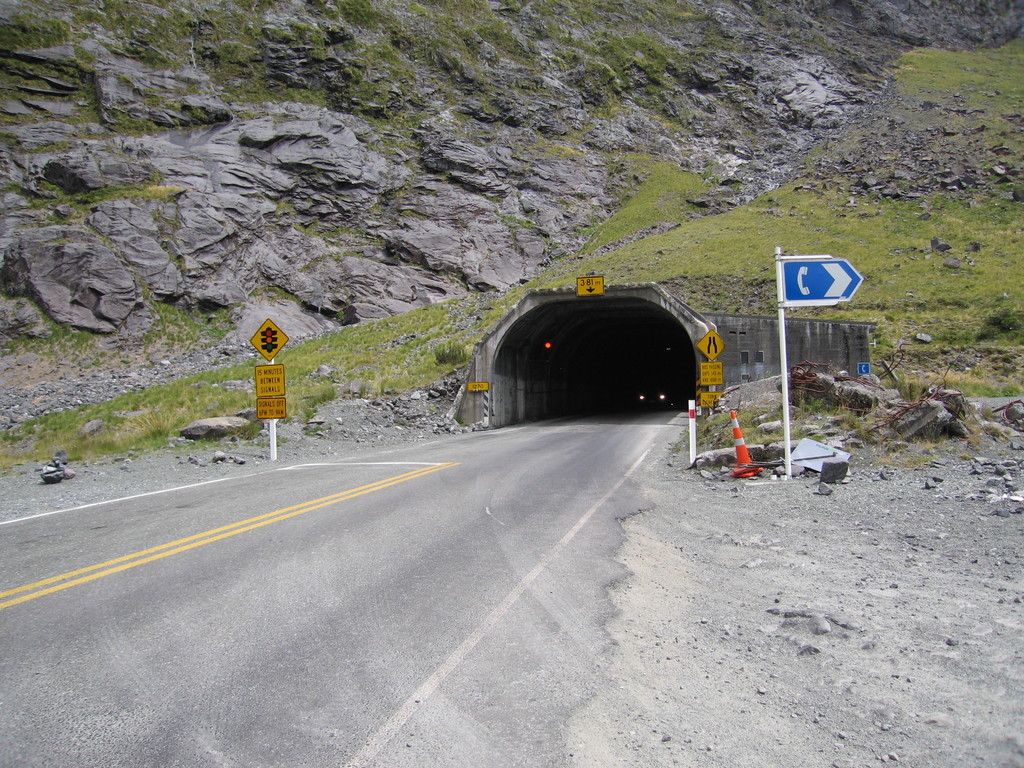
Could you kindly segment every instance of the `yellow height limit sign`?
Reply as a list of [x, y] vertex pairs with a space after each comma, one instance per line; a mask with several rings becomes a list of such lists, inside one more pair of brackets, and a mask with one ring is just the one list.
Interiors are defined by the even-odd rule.
[[700, 380], [701, 386], [713, 386], [724, 385], [725, 381], [724, 376], [724, 362], [702, 362], [699, 364]]
[[576, 296], [588, 296], [603, 295], [605, 291], [605, 281], [604, 276], [589, 276], [577, 278]]

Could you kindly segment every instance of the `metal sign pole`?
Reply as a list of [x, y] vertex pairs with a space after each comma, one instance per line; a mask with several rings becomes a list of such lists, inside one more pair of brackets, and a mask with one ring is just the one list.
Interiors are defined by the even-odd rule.
[[784, 303], [785, 297], [783, 281], [782, 248], [777, 246], [775, 252], [778, 302], [778, 316], [783, 409], [785, 479], [792, 479], [792, 459], [790, 413], [790, 397], [788, 371], [788, 364], [785, 311]]
[[[270, 461], [274, 462], [277, 461], [277, 419], [271, 419], [269, 424], [270, 444]], [[275, 358], [271, 358], [270, 364], [273, 364]]]

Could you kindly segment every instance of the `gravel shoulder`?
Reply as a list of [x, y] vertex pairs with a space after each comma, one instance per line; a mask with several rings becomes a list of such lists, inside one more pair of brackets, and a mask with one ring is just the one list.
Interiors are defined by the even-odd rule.
[[944, 457], [920, 469], [893, 469], [854, 460], [849, 480], [821, 496], [816, 478], [781, 480], [710, 479], [675, 466], [667, 447], [658, 461], [649, 461], [639, 477], [651, 507], [624, 521], [627, 536], [619, 557], [632, 574], [610, 590], [617, 614], [607, 626], [613, 640], [603, 692], [574, 718], [567, 745], [575, 768], [622, 766], [822, 766], [854, 768], [888, 762], [920, 767], [1024, 766], [1024, 514], [1004, 491], [1021, 477], [1020, 455], [983, 462]]
[[255, 441], [196, 442], [179, 439], [165, 448], [150, 452], [106, 458], [88, 462], [72, 461], [75, 478], [50, 486], [39, 481], [38, 464], [27, 464], [0, 470], [0, 522], [48, 511], [73, 508], [110, 499], [152, 492], [171, 487], [251, 475], [268, 468], [314, 461], [337, 461], [367, 453], [438, 439], [458, 430], [444, 415], [451, 407], [450, 397], [404, 396], [384, 402], [340, 398], [325, 404], [311, 422], [287, 421], [278, 425], [278, 463], [269, 463], [269, 438], [265, 435]]

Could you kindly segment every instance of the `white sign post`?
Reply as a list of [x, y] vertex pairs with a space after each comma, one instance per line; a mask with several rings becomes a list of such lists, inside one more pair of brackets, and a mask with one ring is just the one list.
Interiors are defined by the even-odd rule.
[[778, 315], [783, 408], [785, 477], [789, 480], [792, 476], [791, 427], [790, 420], [790, 396], [786, 334], [785, 308], [805, 306], [831, 306], [851, 299], [864, 279], [846, 259], [838, 259], [830, 255], [806, 256], [782, 256], [782, 247], [776, 247], [775, 255], [778, 303]]
[[[277, 354], [290, 338], [268, 317], [249, 341], [253, 347], [272, 365]], [[277, 461], [277, 419], [272, 417], [269, 421], [270, 451], [270, 461]]]

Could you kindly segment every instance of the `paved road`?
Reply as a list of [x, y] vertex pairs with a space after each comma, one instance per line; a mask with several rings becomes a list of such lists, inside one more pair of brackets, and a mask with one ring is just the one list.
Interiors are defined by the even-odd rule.
[[627, 474], [654, 442], [677, 435], [664, 414], [644, 418], [559, 421], [472, 435], [350, 461], [272, 469], [246, 479], [178, 490], [0, 526], [0, 766], [89, 767], [313, 766], [318, 767], [559, 766], [569, 761], [560, 726], [598, 686], [605, 585], [622, 574], [612, 556], [621, 536], [616, 519], [643, 505]]

